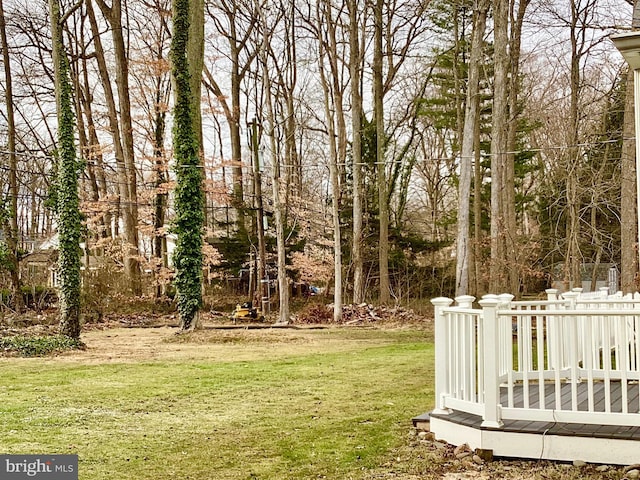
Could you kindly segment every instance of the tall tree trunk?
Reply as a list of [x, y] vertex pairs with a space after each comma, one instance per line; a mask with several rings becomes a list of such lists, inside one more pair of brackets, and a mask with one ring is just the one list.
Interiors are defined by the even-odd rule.
[[9, 267], [14, 303], [14, 308], [17, 313], [22, 313], [24, 305], [21, 289], [20, 272], [20, 266], [18, 254], [18, 225], [17, 221], [18, 213], [17, 202], [19, 193], [17, 177], [16, 132], [14, 113], [11, 68], [6, 31], [6, 26], [3, 1], [0, 0], [0, 38], [3, 55], [5, 78], [5, 98], [7, 117], [7, 143], [9, 160], [8, 211], [8, 217], [3, 225], [9, 257]]
[[[97, 134], [93, 113], [91, 92], [88, 69], [86, 63], [84, 59], [82, 85], [78, 94], [83, 115], [86, 120], [86, 124], [88, 148], [87, 155], [88, 163], [87, 168], [94, 175], [97, 188], [98, 201], [106, 201], [108, 195], [107, 184], [105, 174], [101, 144]], [[104, 207], [98, 236], [102, 238], [112, 238], [112, 215], [109, 207]]]
[[384, 98], [383, 83], [383, 53], [382, 49], [383, 29], [383, 0], [376, 0], [374, 12], [374, 53], [373, 66], [374, 114], [376, 129], [376, 159], [378, 183], [379, 238], [379, 301], [384, 304], [390, 302], [389, 253], [389, 209], [387, 187], [385, 152], [386, 141], [384, 127], [384, 111], [383, 102]]
[[482, 196], [483, 168], [481, 164], [480, 121], [480, 108], [477, 113], [474, 137], [474, 182], [473, 186], [474, 190], [473, 194], [474, 224], [473, 249], [474, 273], [474, 295], [479, 296], [487, 292], [486, 279], [484, 264], [483, 246], [484, 238], [482, 223]]
[[[287, 175], [285, 206], [291, 203], [291, 196], [300, 200], [302, 193], [302, 173], [300, 160], [297, 149], [297, 127], [295, 105], [295, 92], [297, 81], [297, 53], [295, 40], [296, 36], [296, 24], [295, 9], [291, 3], [284, 17], [286, 29], [289, 33], [285, 37], [285, 71], [281, 73], [282, 77], [281, 83], [283, 87], [285, 108], [286, 115], [284, 124], [285, 152]], [[282, 71], [279, 65], [277, 70]]]
[[[342, 102], [342, 98], [339, 94], [340, 89], [333, 89], [334, 95], [330, 95], [331, 90], [325, 74], [325, 58], [334, 58], [337, 54], [335, 48], [335, 31], [333, 27], [333, 18], [327, 19], [329, 35], [329, 41], [325, 43], [322, 38], [318, 43], [319, 47], [319, 72], [323, 93], [325, 114], [327, 121], [327, 140], [329, 144], [329, 167], [332, 199], [331, 207], [333, 226], [334, 276], [334, 290], [333, 317], [335, 322], [339, 322], [342, 318], [343, 301], [342, 294], [342, 256], [340, 214], [340, 179], [338, 168], [340, 145], [340, 135], [335, 132], [340, 129], [340, 119], [335, 117], [341, 116], [341, 108], [337, 104]], [[321, 25], [322, 16], [318, 10], [317, 16], [319, 25]], [[330, 45], [331, 52], [325, 52], [325, 45]], [[338, 81], [334, 74], [334, 82]], [[331, 9], [326, 9], [327, 15]]]
[[[117, 117], [117, 108], [115, 102], [115, 96], [112, 89], [111, 81], [102, 44], [98, 25], [93, 8], [92, 0], [87, 0], [85, 4], [95, 48], [95, 56], [98, 67], [98, 71], [104, 91], [108, 115], [109, 129], [113, 142], [116, 165], [117, 179], [117, 189], [118, 195], [117, 204], [119, 204], [121, 199], [126, 198], [127, 193], [126, 184], [126, 173], [124, 164], [120, 128]], [[108, 229], [108, 233], [107, 237], [117, 237], [119, 228], [119, 216], [115, 207], [114, 210], [116, 210], [115, 221], [111, 230], [111, 213], [105, 220]], [[104, 195], [107, 195], [107, 190], [106, 179], [104, 175], [104, 168], [102, 168], [102, 183], [101, 187]], [[89, 83], [88, 75], [85, 74], [84, 82], [85, 90], [89, 91]], [[97, 140], [94, 128], [92, 136], [90, 129], [90, 137]], [[85, 109], [90, 108], [91, 103], [87, 102]], [[98, 159], [102, 160], [102, 154]], [[99, 145], [96, 141], [95, 145]]]
[[63, 45], [60, 6], [57, 0], [49, 0], [52, 37], [52, 45], [58, 124], [59, 159], [57, 184], [58, 188], [57, 211], [58, 216], [59, 252], [60, 306], [60, 330], [63, 335], [76, 339], [80, 338], [80, 232], [81, 224], [80, 220], [78, 187], [79, 165], [77, 161], [74, 130], [75, 126], [71, 83], [69, 75], [69, 65]]
[[349, 67], [351, 80], [352, 128], [352, 167], [353, 189], [353, 230], [352, 261], [354, 273], [353, 296], [353, 302], [357, 304], [364, 301], [365, 294], [363, 250], [363, 203], [362, 180], [362, 110], [361, 81], [362, 72], [360, 46], [360, 31], [358, 19], [359, 9], [358, 0], [348, 0], [350, 24], [349, 33], [349, 50], [350, 54]]
[[511, 32], [509, 44], [509, 61], [510, 71], [509, 75], [507, 140], [506, 147], [507, 154], [504, 175], [503, 215], [505, 227], [505, 253], [508, 261], [507, 266], [507, 286], [510, 293], [518, 297], [520, 292], [520, 270], [517, 243], [518, 228], [517, 227], [515, 197], [515, 155], [519, 117], [520, 55], [524, 15], [531, 0], [519, 0], [517, 12], [513, 12], [514, 6], [512, 2], [510, 15], [511, 21]]
[[331, 75], [331, 80], [330, 82], [333, 86], [333, 105], [335, 109], [336, 130], [337, 140], [336, 162], [339, 181], [343, 178], [346, 167], [348, 143], [346, 117], [344, 107], [344, 94], [346, 87], [341, 84], [341, 71], [340, 64], [341, 60], [338, 53], [338, 42], [336, 37], [335, 22], [331, 16], [331, 11], [330, 0], [325, 0], [328, 6], [326, 6], [328, 19], [326, 23], [327, 24], [328, 48], [328, 63], [330, 67]]
[[137, 179], [134, 152], [133, 129], [130, 100], [129, 83], [129, 67], [128, 56], [123, 33], [124, 29], [122, 22], [121, 0], [114, 0], [111, 9], [111, 21], [116, 67], [116, 81], [120, 114], [121, 130], [128, 191], [128, 202], [124, 209], [124, 233], [128, 251], [125, 257], [125, 271], [130, 283], [131, 292], [135, 295], [142, 295], [141, 275], [139, 258]]
[[[459, 12], [464, 9], [461, 1], [455, 1], [451, 11], [455, 12], [452, 19], [452, 36], [454, 40], [452, 57], [451, 74], [453, 77], [453, 95], [455, 103], [455, 137], [457, 141], [452, 146], [454, 158], [458, 151], [455, 151], [460, 147], [456, 144], [461, 141], [463, 133], [463, 129], [465, 110], [465, 99], [462, 94], [464, 90], [463, 82], [460, 65], [463, 60], [462, 47], [466, 50], [467, 46], [463, 46], [460, 29]], [[464, 24], [462, 27], [463, 34], [466, 34]]]
[[582, 286], [581, 275], [581, 266], [582, 262], [579, 239], [579, 225], [578, 184], [579, 146], [579, 103], [581, 84], [580, 62], [582, 55], [582, 44], [578, 37], [580, 34], [578, 5], [572, 0], [571, 7], [570, 39], [571, 43], [570, 96], [569, 114], [568, 143], [570, 147], [567, 152], [566, 160], [566, 201], [567, 205], [566, 226], [566, 250], [564, 268], [564, 279], [565, 289]]
[[[164, 110], [161, 106], [160, 91], [159, 87], [156, 92], [156, 99], [155, 124], [153, 143], [154, 155], [154, 167], [156, 178], [156, 191], [154, 199], [154, 212], [153, 219], [154, 225], [153, 242], [153, 252], [156, 263], [155, 265], [156, 275], [160, 272], [162, 268], [168, 266], [168, 262], [166, 256], [166, 233], [164, 232], [165, 222], [165, 214], [168, 196], [163, 185], [166, 181], [166, 170], [165, 151], [164, 146], [166, 125], [165, 120], [166, 114]], [[161, 281], [156, 284], [156, 298], [163, 294]]]
[[202, 75], [204, 64], [204, 0], [189, 0], [189, 33], [187, 49], [187, 59], [189, 67], [191, 95], [193, 99], [192, 106], [192, 113], [193, 127], [197, 137], [200, 150], [201, 158], [203, 154], [202, 148], [203, 139], [201, 105], [202, 89]]
[[[470, 203], [472, 168], [474, 146], [476, 146], [476, 133], [480, 133], [477, 127], [480, 103], [479, 86], [480, 71], [482, 64], [483, 41], [490, 0], [476, 0], [474, 7], [474, 20], [469, 63], [467, 95], [460, 161], [460, 177], [458, 189], [458, 215], [457, 238], [456, 277], [456, 296], [469, 294], [469, 270], [471, 254], [470, 239]], [[476, 178], [476, 185], [480, 182], [481, 178]]]
[[507, 153], [507, 113], [508, 73], [508, 0], [493, 0], [494, 36], [494, 91], [492, 119], [491, 160], [491, 244], [490, 289], [492, 293], [503, 291], [507, 285], [505, 281], [505, 266], [506, 262], [504, 244], [505, 231], [503, 201], [504, 175]]
[[289, 322], [290, 313], [289, 298], [289, 284], [286, 267], [285, 206], [282, 201], [281, 196], [282, 191], [279, 152], [276, 135], [276, 119], [273, 98], [272, 83], [269, 70], [268, 53], [271, 40], [270, 31], [263, 16], [263, 41], [261, 47], [262, 73], [265, 95], [265, 109], [267, 128], [266, 132], [269, 140], [272, 172], [272, 186], [274, 217], [276, 236], [278, 281], [279, 310], [278, 323], [285, 324]]
[[247, 234], [244, 202], [243, 169], [241, 137], [240, 125], [241, 115], [241, 108], [240, 104], [242, 75], [240, 74], [239, 57], [239, 52], [237, 48], [231, 48], [232, 69], [231, 76], [231, 100], [232, 104], [231, 111], [230, 133], [232, 164], [232, 182], [233, 186], [232, 199], [232, 205], [236, 212], [236, 228], [241, 237]]
[[261, 306], [263, 314], [266, 314], [266, 302], [268, 297], [266, 281], [266, 253], [264, 223], [264, 215], [262, 185], [262, 179], [259, 161], [259, 127], [255, 119], [250, 125], [250, 141], [251, 145], [254, 180], [254, 193], [256, 220], [256, 231], [258, 239], [257, 280], [257, 301], [257, 305]]
[[[162, 270], [168, 267], [168, 259], [166, 229], [166, 213], [169, 197], [166, 186], [168, 169], [168, 161], [165, 147], [166, 135], [166, 123], [167, 107], [171, 93], [170, 73], [168, 80], [164, 70], [156, 70], [152, 75], [154, 97], [152, 105], [153, 110], [149, 112], [149, 121], [153, 151], [153, 167], [155, 191], [153, 201], [153, 225], [152, 244], [153, 266], [155, 277], [155, 296], [160, 297], [165, 293], [166, 279], [162, 278]], [[156, 36], [153, 40], [153, 48], [157, 65], [163, 65], [165, 61], [167, 32], [164, 28], [159, 28]], [[162, 14], [163, 8], [170, 5], [170, 1], [156, 4], [157, 14]], [[197, 110], [192, 117], [195, 122], [200, 118], [200, 114]], [[202, 84], [199, 83], [196, 88]]]
[[182, 332], [192, 330], [198, 326], [198, 315], [202, 300], [202, 266], [203, 262], [202, 241], [204, 218], [204, 199], [203, 176], [200, 159], [198, 137], [193, 125], [194, 98], [190, 89], [190, 68], [187, 55], [189, 39], [190, 0], [173, 0], [173, 34], [171, 44], [172, 77], [174, 84], [174, 114], [173, 145], [176, 164], [175, 168], [177, 183], [175, 190], [175, 227], [177, 238], [174, 254], [174, 262], [176, 270], [175, 283], [178, 294], [177, 302]]

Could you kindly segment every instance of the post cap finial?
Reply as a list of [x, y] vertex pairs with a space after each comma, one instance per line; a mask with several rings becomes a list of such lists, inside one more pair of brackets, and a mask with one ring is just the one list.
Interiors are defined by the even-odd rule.
[[445, 306], [443, 307], [449, 306], [453, 303], [453, 299], [445, 297], [439, 297], [431, 299], [431, 301], [432, 305], [437, 306]]
[[499, 299], [497, 297], [495, 298], [484, 298], [488, 296], [486, 296], [477, 303], [479, 303], [481, 307], [485, 308], [486, 307], [490, 308], [492, 307], [496, 307], [501, 303]]

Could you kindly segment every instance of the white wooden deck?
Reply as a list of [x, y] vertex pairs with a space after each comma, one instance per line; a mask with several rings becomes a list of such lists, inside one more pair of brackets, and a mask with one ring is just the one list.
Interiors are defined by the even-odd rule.
[[433, 299], [436, 310], [436, 407], [430, 415], [430, 427], [437, 437], [456, 445], [466, 443], [471, 447], [492, 450], [496, 456], [548, 459], [570, 461], [578, 459], [596, 463], [623, 464], [638, 463], [640, 456], [640, 300], [630, 297], [583, 298], [577, 291], [558, 298], [555, 291], [549, 291], [549, 299], [537, 302], [512, 302], [512, 295], [488, 296], [480, 300], [481, 309], [472, 308], [473, 297], [458, 297], [456, 306], [451, 299]]

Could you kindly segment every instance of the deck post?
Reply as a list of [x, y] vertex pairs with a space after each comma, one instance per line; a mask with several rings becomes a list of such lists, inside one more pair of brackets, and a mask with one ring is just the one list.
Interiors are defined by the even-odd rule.
[[[546, 338], [546, 344], [548, 359], [548, 365], [550, 369], [560, 368], [561, 363], [558, 357], [558, 350], [556, 347], [558, 340], [557, 330], [556, 325], [557, 319], [552, 316], [546, 319], [546, 329], [547, 333]], [[555, 302], [559, 300], [558, 295], [560, 290], [552, 288], [545, 290], [548, 302]], [[552, 304], [545, 307], [550, 310], [556, 310], [559, 306]]]
[[444, 297], [439, 297], [431, 300], [432, 305], [434, 305], [435, 329], [435, 403], [433, 413], [444, 414], [450, 414], [449, 410], [445, 408], [443, 400], [446, 393], [445, 387], [448, 383], [448, 364], [447, 360], [448, 352], [447, 326], [445, 317], [442, 310], [453, 303], [452, 299]]
[[484, 348], [484, 385], [485, 389], [484, 400], [485, 398], [483, 421], [481, 425], [483, 427], [498, 429], [502, 428], [503, 424], [501, 418], [499, 400], [499, 344], [499, 334], [497, 308], [501, 301], [497, 298], [483, 298], [479, 303], [483, 309], [483, 340]]
[[[578, 354], [576, 345], [577, 327], [575, 314], [568, 318], [562, 317], [556, 320], [562, 322], [559, 326], [560, 336], [562, 340], [561, 347], [561, 352], [562, 358], [559, 367], [563, 369], [571, 367], [573, 365], [575, 358]], [[572, 291], [563, 293], [562, 296], [568, 303], [568, 309], [573, 310], [577, 309], [578, 299], [583, 289], [581, 288], [573, 288]], [[576, 381], [572, 373], [572, 382]]]
[[[499, 364], [498, 370], [499, 378], [511, 370], [512, 358], [512, 350], [511, 346], [513, 335], [513, 324], [512, 320], [508, 318], [504, 318], [503, 320], [497, 321], [498, 327], [498, 332], [499, 344], [494, 348], [497, 348], [499, 352], [498, 360]], [[497, 299], [499, 302], [498, 307], [501, 309], [512, 309], [511, 303], [515, 297], [514, 295], [508, 293], [505, 293], [497, 295]]]

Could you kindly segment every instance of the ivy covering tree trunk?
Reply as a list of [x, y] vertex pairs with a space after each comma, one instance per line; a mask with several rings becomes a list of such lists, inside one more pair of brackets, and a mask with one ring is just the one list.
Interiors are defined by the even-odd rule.
[[68, 60], [63, 45], [59, 0], [49, 0], [53, 46], [52, 53], [54, 65], [58, 123], [58, 172], [56, 188], [56, 211], [58, 219], [59, 252], [58, 269], [60, 304], [60, 334], [76, 339], [80, 338], [80, 295], [81, 291], [80, 262], [81, 215], [79, 209], [79, 199], [78, 188], [81, 165], [76, 156], [75, 135], [75, 120]]
[[196, 328], [196, 317], [202, 302], [202, 239], [204, 220], [204, 195], [202, 169], [200, 164], [198, 139], [192, 116], [192, 105], [194, 101], [190, 85], [189, 64], [187, 58], [187, 48], [189, 40], [189, 0], [173, 0], [173, 35], [171, 45], [172, 74], [174, 83], [174, 112], [173, 143], [177, 184], [175, 191], [175, 215], [174, 228], [177, 238], [174, 254], [175, 280], [178, 308], [182, 331]]

